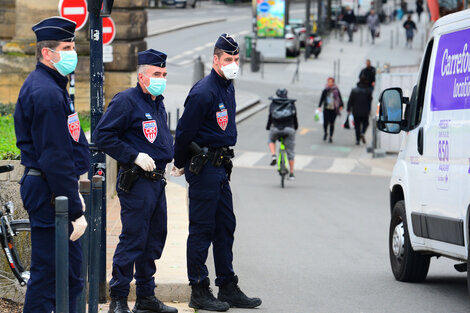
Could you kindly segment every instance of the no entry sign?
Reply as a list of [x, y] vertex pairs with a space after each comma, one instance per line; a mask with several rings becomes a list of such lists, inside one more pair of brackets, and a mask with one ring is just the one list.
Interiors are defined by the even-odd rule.
[[76, 30], [81, 29], [86, 23], [88, 17], [87, 4], [86, 0], [60, 0], [59, 5], [59, 12], [60, 16], [71, 20], [77, 23]]
[[116, 31], [115, 24], [111, 17], [103, 17], [102, 21], [103, 27], [103, 45], [111, 44], [115, 37]]

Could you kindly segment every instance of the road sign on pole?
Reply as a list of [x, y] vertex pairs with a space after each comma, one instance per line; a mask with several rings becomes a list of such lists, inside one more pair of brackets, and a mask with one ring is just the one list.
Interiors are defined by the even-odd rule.
[[103, 28], [103, 45], [107, 45], [111, 43], [114, 40], [116, 32], [115, 24], [111, 17], [104, 17], [102, 18]]
[[60, 0], [58, 8], [59, 8], [59, 12], [60, 16], [71, 20], [77, 23], [76, 30], [79, 30], [86, 24], [88, 17], [87, 3], [86, 0]]

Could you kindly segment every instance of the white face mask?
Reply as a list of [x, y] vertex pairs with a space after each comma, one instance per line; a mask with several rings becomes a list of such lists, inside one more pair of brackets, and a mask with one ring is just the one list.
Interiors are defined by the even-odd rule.
[[222, 66], [221, 69], [224, 75], [227, 79], [234, 79], [237, 77], [239, 69], [239, 66], [235, 63], [237, 62], [233, 62], [225, 66]]

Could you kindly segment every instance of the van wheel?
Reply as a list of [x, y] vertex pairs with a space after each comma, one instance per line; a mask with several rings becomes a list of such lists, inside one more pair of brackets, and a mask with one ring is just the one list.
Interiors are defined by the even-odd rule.
[[405, 205], [403, 200], [396, 203], [393, 209], [391, 218], [389, 234], [389, 251], [391, 267], [396, 280], [406, 282], [419, 282], [424, 281], [427, 275], [430, 263], [430, 256], [420, 254], [413, 250], [410, 242], [406, 218]]

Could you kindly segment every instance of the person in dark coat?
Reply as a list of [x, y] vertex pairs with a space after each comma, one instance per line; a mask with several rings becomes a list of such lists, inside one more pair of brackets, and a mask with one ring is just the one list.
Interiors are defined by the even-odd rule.
[[[214, 47], [213, 60], [213, 67], [209, 75], [203, 78], [192, 87], [185, 101], [185, 108], [176, 128], [174, 151], [174, 166], [171, 173], [174, 177], [184, 174], [189, 186], [189, 235], [187, 241], [187, 265], [188, 277], [191, 288], [191, 295], [189, 306], [196, 309], [215, 311], [227, 311], [230, 307], [253, 308], [261, 305], [261, 299], [247, 297], [238, 286], [238, 277], [233, 270], [233, 246], [236, 221], [233, 207], [231, 187], [229, 181], [234, 153], [231, 147], [235, 145], [237, 140], [235, 89], [232, 80], [237, 77], [239, 68], [239, 46], [232, 36], [225, 33], [220, 35]], [[218, 298], [214, 297], [210, 288], [210, 280], [206, 260], [212, 243], [216, 276], [215, 285], [219, 287]]]
[[352, 89], [349, 97], [347, 109], [348, 113], [352, 113], [354, 118], [356, 141], [356, 145], [360, 145], [361, 140], [365, 145], [366, 141], [364, 136], [366, 131], [369, 124], [369, 121], [368, 121], [371, 109], [372, 96], [372, 92], [367, 83], [365, 77], [361, 77], [356, 87]]
[[416, 10], [418, 17], [418, 22], [420, 22], [420, 17], [423, 11], [423, 0], [417, 0], [416, 3]]
[[335, 81], [333, 77], [328, 77], [327, 84], [321, 95], [320, 100], [318, 107], [324, 107], [323, 112], [323, 120], [324, 133], [323, 140], [326, 141], [328, 134], [328, 125], [329, 127], [329, 142], [332, 143], [332, 139], [334, 131], [334, 126], [335, 120], [337, 115], [339, 115], [344, 106], [341, 94], [338, 88], [335, 84]]
[[79, 187], [78, 182], [80, 175], [88, 172], [90, 155], [88, 143], [80, 124], [78, 116], [67, 90], [68, 80], [66, 76], [75, 70], [78, 60], [74, 42], [75, 22], [61, 17], [54, 17], [43, 20], [32, 27], [37, 38], [36, 51], [37, 67], [26, 79], [20, 91], [15, 109], [14, 118], [17, 145], [21, 152], [21, 163], [26, 168], [20, 183], [20, 192], [24, 207], [28, 213], [31, 226], [31, 259], [30, 278], [28, 282], [23, 313], [46, 313], [57, 312], [55, 306], [56, 281], [55, 268], [55, 209], [53, 201], [58, 196], [66, 196], [68, 200], [69, 229], [72, 230], [69, 243], [69, 313], [77, 313], [77, 298], [83, 290], [83, 280], [81, 276], [82, 253], [78, 239], [83, 235], [88, 224], [83, 214], [86, 206], [78, 191]]
[[347, 31], [349, 39], [349, 43], [353, 41], [353, 34], [356, 21], [356, 17], [353, 10], [352, 10], [350, 6], [346, 6], [345, 11], [342, 18], [342, 21], [346, 22]]
[[376, 68], [371, 65], [371, 63], [370, 59], [367, 59], [366, 62], [366, 67], [362, 69], [359, 75], [359, 79], [363, 76], [366, 80], [367, 85], [371, 88], [372, 92], [374, 88], [376, 80]]
[[164, 313], [176, 313], [178, 309], [164, 305], [154, 294], [155, 285], [154, 276], [156, 272], [155, 260], [160, 258], [165, 244], [167, 233], [167, 206], [165, 192], [166, 181], [164, 176], [166, 165], [173, 159], [173, 139], [167, 124], [167, 115], [163, 101], [163, 95], [166, 85], [166, 53], [150, 49], [138, 53], [138, 82], [136, 86], [116, 94], [111, 101], [107, 110], [99, 122], [93, 134], [93, 140], [100, 149], [119, 162], [120, 168], [118, 173], [117, 190], [121, 208], [122, 231], [113, 257], [112, 278], [109, 282], [111, 301], [108, 313], [130, 313], [127, 302], [131, 280], [135, 279], [137, 297], [133, 311], [135, 313], [153, 312]]
[[407, 20], [404, 22], [403, 27], [405, 28], [406, 36], [406, 47], [407, 47], [411, 49], [412, 47], [412, 43], [414, 35], [414, 33], [417, 29], [416, 25], [412, 19], [412, 15], [408, 15]]

